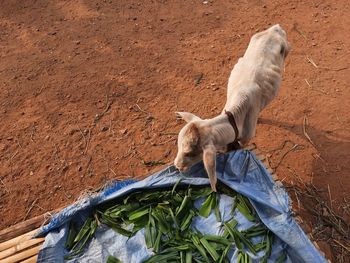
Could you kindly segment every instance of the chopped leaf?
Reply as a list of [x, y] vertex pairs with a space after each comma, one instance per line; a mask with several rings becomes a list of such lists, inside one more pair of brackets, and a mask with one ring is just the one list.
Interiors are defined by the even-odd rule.
[[118, 259], [111, 255], [109, 255], [107, 259], [106, 263], [122, 263], [122, 261]]
[[217, 261], [219, 258], [219, 256], [216, 251], [209, 243], [205, 238], [201, 238], [200, 241], [203, 246], [213, 259], [215, 261]]
[[214, 195], [212, 192], [203, 203], [200, 209], [199, 210], [199, 214], [202, 216], [207, 218], [209, 215], [214, 205], [215, 199]]

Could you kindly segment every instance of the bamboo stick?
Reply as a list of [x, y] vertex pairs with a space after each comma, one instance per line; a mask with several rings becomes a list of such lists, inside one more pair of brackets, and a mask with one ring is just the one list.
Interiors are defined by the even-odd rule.
[[42, 215], [35, 217], [26, 221], [24, 221], [15, 225], [0, 231], [0, 242], [3, 242], [32, 230], [35, 228], [37, 228], [42, 225], [45, 219], [45, 215]]
[[38, 255], [35, 255], [25, 260], [21, 261], [21, 263], [36, 263], [37, 261]]
[[19, 261], [30, 258], [38, 253], [41, 247], [41, 244], [37, 246], [14, 255], [7, 258], [1, 260], [2, 263], [11, 263]]
[[44, 238], [35, 238], [37, 239], [33, 239], [27, 240], [12, 247], [11, 247], [8, 249], [1, 252], [0, 253], [0, 260], [13, 255], [17, 253], [18, 252], [33, 246], [44, 242]]
[[34, 234], [38, 231], [38, 229], [34, 229], [36, 230], [33, 230], [20, 236], [14, 238], [6, 241], [2, 243], [0, 243], [0, 252], [7, 249], [11, 247], [27, 240], [31, 239]]

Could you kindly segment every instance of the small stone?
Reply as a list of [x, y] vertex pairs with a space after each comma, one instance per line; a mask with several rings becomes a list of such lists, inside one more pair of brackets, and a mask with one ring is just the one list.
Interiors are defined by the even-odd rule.
[[127, 129], [123, 129], [119, 130], [119, 132], [123, 135], [127, 133]]
[[45, 138], [46, 141], [49, 140], [50, 136], [48, 134]]
[[30, 174], [31, 176], [35, 174], [34, 173], [33, 171], [30, 171]]
[[78, 166], [78, 171], [82, 171], [82, 167], [80, 166]]
[[109, 127], [105, 126], [100, 129], [102, 133], [103, 132], [110, 130], [109, 129]]
[[49, 32], [48, 35], [56, 35], [58, 33], [56, 32]]

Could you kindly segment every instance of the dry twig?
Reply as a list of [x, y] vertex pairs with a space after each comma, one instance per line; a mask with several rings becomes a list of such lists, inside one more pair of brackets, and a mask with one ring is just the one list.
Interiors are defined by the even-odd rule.
[[315, 144], [313, 142], [308, 134], [306, 130], [306, 126], [308, 125], [308, 120], [307, 115], [305, 115], [303, 121], [303, 133], [304, 135], [312, 145], [316, 148]]
[[299, 29], [298, 30], [297, 23], [294, 23], [293, 28], [296, 32], [300, 34], [305, 40], [308, 40], [305, 33]]
[[37, 197], [32, 203], [27, 212], [23, 219], [24, 222], [27, 218], [27, 217], [30, 213], [38, 199]]
[[279, 161], [276, 166], [272, 167], [275, 171], [276, 170], [282, 162], [287, 155], [288, 154], [293, 151], [295, 150], [299, 147], [301, 146], [297, 144], [295, 144], [295, 145], [282, 155], [281, 159]]
[[314, 61], [314, 60], [307, 55], [306, 57], [308, 61], [309, 62], [316, 68], [320, 68], [318, 66]]

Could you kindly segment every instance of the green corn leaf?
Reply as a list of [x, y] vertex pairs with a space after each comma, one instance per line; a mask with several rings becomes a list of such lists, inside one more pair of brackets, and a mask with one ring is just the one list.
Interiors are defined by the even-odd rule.
[[210, 261], [206, 253], [204, 248], [203, 247], [200, 243], [194, 242], [194, 245], [205, 261], [205, 262], [210, 263]]
[[209, 215], [213, 207], [213, 203], [215, 202], [214, 194], [210, 194], [203, 203], [199, 210], [199, 214], [204, 217], [207, 218]]
[[172, 200], [176, 203], [181, 204], [183, 200], [183, 198], [179, 195], [181, 194], [175, 193], [172, 198], [174, 199]]
[[101, 222], [109, 226], [118, 225], [120, 225], [120, 221], [112, 218], [109, 216], [105, 214], [102, 214], [100, 220], [101, 218]]
[[250, 221], [254, 221], [255, 219], [254, 215], [253, 217], [254, 211], [254, 210], [247, 199], [241, 195], [239, 194], [237, 195], [238, 201], [237, 207], [240, 212]]
[[[236, 232], [233, 231], [233, 237], [235, 244], [238, 249], [243, 249], [243, 245], [240, 239], [239, 240], [239, 236], [237, 236]], [[232, 236], [232, 233], [229, 234]]]
[[115, 225], [114, 226], [110, 226], [111, 230], [112, 229], [116, 232], [122, 235], [127, 237], [131, 237], [133, 233], [119, 226]]
[[238, 203], [237, 199], [237, 195], [233, 197], [233, 204], [231, 210], [231, 214], [233, 215], [237, 207]]
[[131, 221], [131, 222], [136, 220], [148, 214], [149, 212], [149, 208], [147, 207], [143, 207], [139, 209], [130, 213], [128, 217], [129, 221]]
[[148, 221], [151, 226], [156, 227], [154, 217], [153, 219], [152, 212], [152, 207], [150, 207], [149, 210], [149, 221]]
[[77, 243], [81, 241], [84, 236], [88, 235], [88, 234], [90, 231], [91, 224], [92, 220], [92, 218], [88, 218], [85, 222], [84, 224], [77, 235], [76, 236], [74, 240], [74, 243]]
[[191, 198], [187, 195], [186, 195], [183, 200], [179, 208], [176, 212], [176, 215], [178, 218], [182, 216], [182, 215], [185, 210], [185, 209], [189, 203], [190, 199]]
[[267, 231], [268, 230], [259, 230], [255, 232], [251, 232], [244, 234], [247, 238], [250, 238], [258, 236], [265, 235]]
[[84, 249], [84, 248], [87, 243], [91, 238], [92, 237], [88, 234], [84, 236], [83, 236], [81, 240], [75, 244], [71, 250], [71, 252], [67, 257], [66, 255], [65, 259], [69, 259], [73, 258], [78, 255], [82, 253]]
[[209, 187], [203, 187], [205, 188], [193, 189], [191, 196], [192, 201], [193, 200], [197, 200], [203, 197], [206, 197], [212, 193], [212, 189]]
[[181, 182], [182, 180], [183, 182], [183, 178], [181, 178], [177, 180], [172, 189], [171, 194], [173, 195], [174, 194], [177, 187]]
[[232, 242], [223, 237], [216, 235], [204, 235], [203, 238], [204, 238], [208, 241], [222, 244], [227, 246], [231, 244]]
[[136, 234], [138, 231], [146, 227], [148, 223], [147, 221], [147, 217], [143, 217], [138, 220], [134, 222], [134, 225], [132, 231], [132, 235]]
[[188, 229], [192, 222], [192, 218], [193, 218], [195, 214], [194, 213], [191, 209], [190, 211], [187, 216], [186, 216], [181, 224], [180, 229], [182, 231], [186, 231], [184, 230]]
[[247, 263], [252, 263], [252, 259], [248, 253], [246, 253], [246, 257], [247, 261], [246, 259]]
[[156, 253], [158, 253], [160, 248], [160, 243], [162, 234], [159, 230], [158, 232], [154, 243], [153, 251]]
[[285, 262], [285, 261], [287, 258], [287, 256], [285, 252], [284, 252], [277, 258], [275, 263], [281, 263]]
[[78, 232], [76, 228], [76, 227], [75, 223], [71, 221], [69, 227], [69, 231], [65, 245], [65, 246], [67, 250], [71, 250], [71, 249], [75, 243], [74, 244], [74, 240]]
[[182, 251], [187, 250], [189, 250], [194, 249], [192, 248], [194, 247], [189, 244], [183, 244], [185, 245], [180, 245], [175, 247], [176, 249]]
[[152, 226], [149, 223], [145, 228], [144, 234], [145, 238], [145, 242], [148, 249], [149, 248], [153, 247], [154, 242], [153, 242], [152, 238], [151, 231]]
[[266, 241], [261, 242], [256, 244], [254, 244], [254, 248], [256, 252], [257, 250], [257, 252], [266, 248]]
[[224, 261], [227, 257], [227, 255], [230, 250], [232, 246], [232, 244], [228, 244], [222, 253], [220, 259], [219, 258], [219, 263], [223, 263]]
[[152, 215], [158, 223], [158, 225], [157, 225], [160, 231], [165, 234], [165, 233], [169, 232], [170, 228], [169, 224], [168, 223], [164, 217], [164, 216], [161, 210], [157, 209], [153, 209], [155, 210], [152, 210]]
[[157, 254], [144, 261], [143, 263], [155, 263], [164, 262], [168, 262], [170, 260], [179, 258], [178, 257], [178, 252], [176, 251], [172, 251], [168, 252], [165, 253], [163, 251], [161, 254]]
[[244, 237], [244, 235], [240, 233], [240, 232], [235, 229], [233, 229], [234, 235], [236, 235], [240, 240], [241, 241], [243, 242], [245, 246], [247, 246], [251, 253], [252, 252], [255, 256], [257, 253], [254, 248], [254, 247], [250, 241]]
[[[233, 229], [237, 226], [238, 222], [233, 218], [232, 219], [227, 222], [226, 222], [231, 229]], [[230, 235], [227, 229], [225, 228], [224, 227], [224, 231], [222, 236], [227, 239]]]
[[175, 228], [178, 228], [179, 226], [178, 221], [173, 212], [171, 208], [168, 208], [169, 213], [175, 226]]
[[216, 193], [214, 193], [215, 197], [214, 210], [215, 215], [218, 222], [221, 222], [221, 216], [219, 207], [220, 199], [220, 195]]
[[230, 235], [232, 238], [236, 238], [234, 237], [234, 233], [233, 231], [237, 225], [238, 223], [234, 218], [229, 221], [224, 223], [224, 230], [223, 237], [227, 239]]
[[184, 251], [180, 251], [180, 263], [185, 263], [185, 255]]
[[106, 263], [122, 263], [122, 261], [111, 255], [109, 255], [107, 259]]
[[243, 255], [241, 251], [238, 253], [238, 257], [237, 262], [240, 263], [244, 263]]
[[192, 263], [192, 251], [186, 251], [186, 254], [185, 263]]
[[246, 206], [245, 206], [240, 203], [238, 203], [237, 206], [237, 208], [240, 212], [242, 214], [250, 221], [251, 221], [251, 222], [255, 220], [255, 217], [251, 215], [250, 211], [248, 210]]
[[216, 251], [209, 243], [205, 238], [201, 238], [200, 241], [203, 246], [209, 254], [213, 259], [215, 261], [216, 261], [220, 258]]
[[91, 238], [94, 234], [98, 226], [98, 224], [97, 220], [93, 220], [90, 225], [90, 230], [89, 235]]
[[265, 255], [266, 259], [270, 257], [272, 249], [273, 237], [273, 235], [271, 231], [269, 231], [267, 235], [266, 242]]

